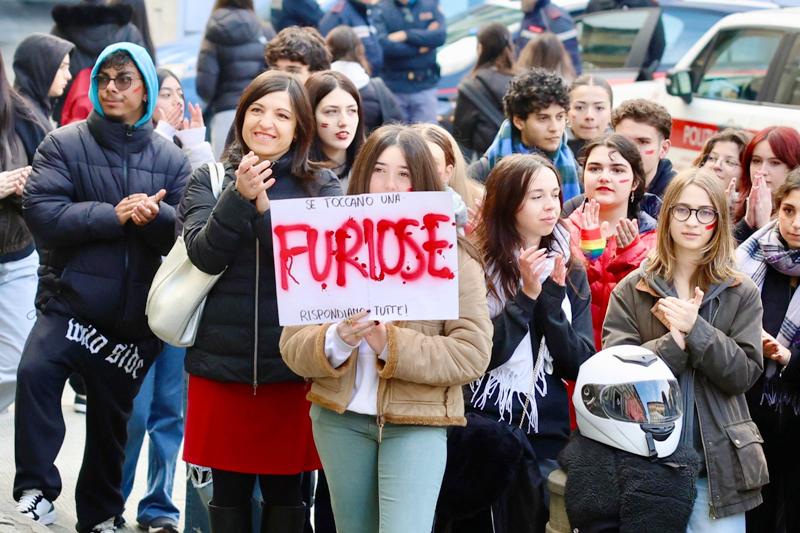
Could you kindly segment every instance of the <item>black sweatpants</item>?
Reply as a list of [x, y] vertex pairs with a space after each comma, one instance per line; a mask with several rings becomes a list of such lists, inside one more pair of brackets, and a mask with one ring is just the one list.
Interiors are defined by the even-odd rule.
[[51, 502], [58, 497], [62, 488], [59, 472], [54, 463], [62, 445], [65, 433], [65, 426], [61, 408], [61, 399], [66, 382], [72, 372], [79, 374], [85, 383], [87, 396], [86, 437], [83, 461], [78, 478], [75, 497], [79, 532], [85, 532], [104, 520], [123, 514], [124, 502], [121, 492], [122, 468], [127, 437], [126, 426], [132, 410], [133, 400], [150, 366], [160, 352], [161, 342], [154, 338], [135, 342], [125, 342], [104, 335], [86, 321], [56, 313], [39, 314], [26, 343], [18, 369], [15, 415], [15, 450], [16, 472], [13, 494], [17, 501], [26, 489], [40, 489]]

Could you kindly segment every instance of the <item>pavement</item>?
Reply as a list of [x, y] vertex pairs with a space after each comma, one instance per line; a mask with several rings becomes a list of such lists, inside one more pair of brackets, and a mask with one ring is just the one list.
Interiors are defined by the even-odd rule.
[[[14, 418], [13, 405], [7, 412], [0, 414], [0, 533], [75, 533], [76, 516], [74, 495], [77, 478], [83, 457], [85, 430], [85, 416], [73, 411], [73, 396], [71, 388], [67, 385], [62, 400], [62, 407], [66, 428], [65, 440], [56, 462], [62, 477], [63, 489], [59, 498], [55, 501], [57, 520], [55, 524], [45, 527], [23, 517], [16, 512], [12, 496], [13, 480], [15, 472], [14, 457]], [[126, 526], [117, 529], [118, 532], [137, 533], [143, 532], [136, 525], [136, 507], [141, 497], [145, 494], [147, 471], [147, 438], [145, 438], [135, 478], [133, 490], [124, 514]], [[185, 484], [184, 480], [185, 464], [179, 459], [173, 493], [173, 500], [181, 512], [181, 530], [183, 530], [183, 518], [185, 502]]]

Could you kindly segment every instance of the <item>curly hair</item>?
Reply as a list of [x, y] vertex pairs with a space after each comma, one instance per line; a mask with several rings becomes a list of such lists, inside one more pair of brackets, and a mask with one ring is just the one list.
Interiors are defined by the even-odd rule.
[[563, 107], [565, 111], [570, 108], [569, 88], [563, 78], [556, 73], [542, 68], [533, 68], [523, 73], [518, 75], [512, 79], [504, 96], [503, 101], [506, 117], [510, 120], [515, 116], [525, 120], [530, 113], [537, 112], [555, 104]]
[[273, 68], [279, 60], [283, 59], [300, 63], [308, 66], [310, 72], [330, 70], [331, 55], [322, 36], [315, 28], [307, 27], [290, 26], [280, 31], [267, 45], [265, 49], [265, 58], [268, 65]]
[[612, 128], [616, 129], [617, 125], [622, 121], [626, 119], [630, 119], [634, 122], [648, 125], [656, 129], [663, 139], [669, 139], [671, 134], [672, 121], [671, 116], [665, 107], [657, 103], [644, 99], [633, 99], [625, 101], [621, 104], [612, 112], [611, 119]]

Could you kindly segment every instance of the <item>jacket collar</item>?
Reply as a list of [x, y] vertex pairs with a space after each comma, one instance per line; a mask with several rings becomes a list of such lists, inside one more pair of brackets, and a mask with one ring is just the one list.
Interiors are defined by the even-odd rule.
[[[676, 296], [673, 288], [662, 278], [646, 270], [648, 260], [644, 260], [640, 266], [641, 276], [635, 287], [639, 291], [650, 295], [656, 298], [661, 298], [671, 296]], [[705, 294], [703, 300], [703, 305], [710, 300], [715, 298], [723, 291], [728, 288], [738, 286], [741, 282], [741, 278], [735, 277], [722, 283], [713, 285]]]
[[659, 160], [656, 173], [647, 188], [647, 192], [657, 195], [662, 198], [667, 186], [675, 174], [670, 160], [666, 159]]
[[129, 153], [141, 152], [152, 140], [153, 134], [153, 126], [150, 121], [135, 128], [126, 124], [115, 122], [101, 116], [93, 110], [87, 119], [87, 124], [90, 132], [96, 141], [105, 148], [120, 153], [124, 144]]

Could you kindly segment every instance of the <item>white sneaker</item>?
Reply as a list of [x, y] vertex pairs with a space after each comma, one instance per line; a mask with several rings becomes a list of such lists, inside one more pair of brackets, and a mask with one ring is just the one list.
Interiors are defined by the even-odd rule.
[[90, 533], [113, 533], [117, 530], [114, 524], [114, 517], [112, 517], [99, 524], [95, 525], [92, 529]]
[[56, 515], [53, 503], [44, 497], [42, 491], [34, 488], [29, 490], [25, 490], [17, 505], [17, 511], [29, 518], [44, 525], [49, 525], [55, 522]]

